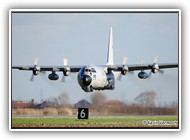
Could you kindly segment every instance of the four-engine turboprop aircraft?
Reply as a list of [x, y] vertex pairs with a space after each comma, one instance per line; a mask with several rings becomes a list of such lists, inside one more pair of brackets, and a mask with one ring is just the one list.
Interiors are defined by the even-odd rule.
[[[178, 67], [178, 63], [160, 64], [157, 63], [158, 57], [156, 57], [153, 64], [145, 64], [131, 65], [127, 65], [127, 59], [125, 56], [122, 65], [114, 65], [113, 48], [113, 37], [112, 28], [110, 28], [109, 44], [108, 45], [107, 64], [105, 65], [98, 65], [76, 66], [71, 66], [67, 65], [67, 59], [64, 59], [64, 63], [63, 66], [39, 66], [38, 63], [38, 59], [36, 58], [33, 66], [12, 66], [12, 69], [27, 70], [31, 70], [33, 73], [31, 77], [31, 81], [33, 80], [34, 76], [38, 75], [41, 72], [48, 71], [52, 72], [47, 77], [51, 80], [59, 80], [59, 76], [55, 73], [58, 72], [63, 72], [63, 80], [67, 75], [68, 77], [71, 72], [78, 72], [78, 76], [77, 78], [78, 82], [82, 89], [86, 92], [91, 92], [94, 90], [113, 90], [115, 87], [115, 80], [120, 79], [121, 75], [126, 75], [128, 72], [139, 71], [138, 76], [141, 79], [145, 79], [150, 77], [151, 73], [156, 73], [157, 71], [163, 73], [163, 71], [159, 69], [171, 68], [175, 68]], [[145, 72], [144, 70], [150, 70], [150, 73]]]

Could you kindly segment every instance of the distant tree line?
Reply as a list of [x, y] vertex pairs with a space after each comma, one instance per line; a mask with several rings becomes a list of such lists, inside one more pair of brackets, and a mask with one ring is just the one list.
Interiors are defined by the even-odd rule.
[[112, 104], [108, 104], [106, 101], [106, 99], [105, 95], [101, 93], [97, 93], [92, 96], [92, 103], [91, 107], [90, 107], [95, 114], [99, 114], [112, 115], [135, 115], [178, 115], [178, 104], [177, 102], [173, 102], [172, 104], [164, 106], [156, 106], [156, 102], [157, 94], [153, 91], [148, 91], [142, 93], [135, 98], [135, 102], [137, 103], [130, 104], [126, 104], [122, 102], [112, 102]]
[[[35, 104], [33, 99], [27, 108], [40, 109], [44, 109], [41, 114], [46, 115], [53, 113], [55, 116], [55, 114], [59, 115], [64, 114], [68, 114], [72, 115], [76, 114], [76, 109], [79, 107], [84, 107], [84, 106], [89, 108], [91, 114], [102, 115], [178, 115], [178, 102], [173, 102], [170, 104], [160, 105], [156, 105], [157, 97], [157, 96], [156, 92], [152, 91], [146, 91], [148, 92], [143, 92], [137, 96], [134, 100], [134, 103], [132, 103], [128, 104], [121, 101], [115, 100], [107, 100], [106, 95], [100, 92], [93, 93], [91, 97], [91, 101], [89, 102], [84, 99], [80, 101], [74, 105], [70, 105], [69, 102], [69, 94], [65, 92], [62, 93], [56, 97], [50, 98], [46, 100], [39, 104]], [[17, 112], [19, 112], [18, 109]], [[34, 109], [33, 112], [35, 112]]]

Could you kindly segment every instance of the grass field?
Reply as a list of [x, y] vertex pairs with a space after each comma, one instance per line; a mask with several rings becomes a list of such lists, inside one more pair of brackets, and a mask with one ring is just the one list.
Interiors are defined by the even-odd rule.
[[42, 118], [12, 118], [12, 128], [61, 128], [150, 128], [154, 127], [159, 128], [178, 128], [178, 117], [176, 116], [127, 116], [123, 117], [96, 117], [92, 117], [86, 120], [80, 120], [76, 118], [46, 118], [48, 117]]

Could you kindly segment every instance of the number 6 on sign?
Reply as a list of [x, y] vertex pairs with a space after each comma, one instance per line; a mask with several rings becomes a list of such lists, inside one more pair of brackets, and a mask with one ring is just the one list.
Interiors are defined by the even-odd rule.
[[89, 113], [88, 108], [78, 108], [78, 119], [88, 119]]

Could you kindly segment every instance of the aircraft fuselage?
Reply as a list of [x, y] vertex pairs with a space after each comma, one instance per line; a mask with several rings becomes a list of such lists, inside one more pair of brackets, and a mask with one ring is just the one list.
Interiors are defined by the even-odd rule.
[[104, 89], [113, 90], [115, 87], [115, 77], [113, 72], [111, 71], [107, 71], [107, 68], [105, 67], [90, 65], [88, 66], [86, 66], [82, 67], [78, 73], [78, 82], [82, 89], [87, 92], [92, 92], [94, 90], [106, 90]]

